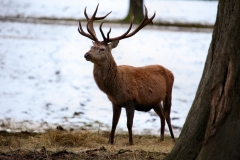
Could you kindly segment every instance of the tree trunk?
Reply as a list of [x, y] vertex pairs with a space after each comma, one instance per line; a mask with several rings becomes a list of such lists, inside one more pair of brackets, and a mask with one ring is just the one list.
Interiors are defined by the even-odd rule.
[[134, 21], [132, 22], [136, 23], [140, 23], [144, 17], [143, 10], [143, 0], [130, 0], [129, 10], [128, 14], [124, 20], [122, 21], [125, 22], [130, 22], [133, 16], [134, 16]]
[[166, 159], [173, 160], [185, 159], [190, 160], [216, 160], [227, 159], [231, 160], [240, 159], [240, 0], [219, 0], [217, 17], [213, 32], [212, 41], [208, 53], [202, 77], [195, 98], [184, 125], [178, 141], [171, 152]]

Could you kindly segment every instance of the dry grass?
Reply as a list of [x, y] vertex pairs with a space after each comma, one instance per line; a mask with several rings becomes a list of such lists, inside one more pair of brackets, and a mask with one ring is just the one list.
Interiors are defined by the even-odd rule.
[[40, 158], [47, 159], [92, 159], [162, 159], [170, 152], [174, 145], [174, 144], [170, 137], [167, 136], [164, 141], [160, 142], [159, 137], [155, 136], [147, 135], [134, 135], [134, 145], [128, 145], [128, 136], [126, 133], [116, 134], [115, 139], [115, 144], [113, 145], [107, 144], [109, 133], [104, 131], [93, 132], [87, 131], [68, 131], [50, 130], [43, 133], [22, 132], [14, 133], [9, 133], [5, 131], [0, 131], [0, 150], [1, 152], [0, 159], [10, 159], [20, 155], [22, 159]]

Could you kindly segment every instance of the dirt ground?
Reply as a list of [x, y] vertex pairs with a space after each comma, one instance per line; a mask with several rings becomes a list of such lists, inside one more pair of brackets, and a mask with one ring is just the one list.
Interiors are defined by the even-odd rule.
[[6, 160], [19, 159], [61, 159], [106, 159], [152, 159], [150, 160], [158, 159], [162, 159], [173, 149], [174, 143], [170, 137], [166, 136], [164, 141], [159, 142], [159, 137], [150, 135], [134, 135], [134, 145], [127, 145], [128, 137], [127, 133], [122, 133], [116, 134], [115, 139], [115, 144], [113, 145], [107, 144], [108, 138], [108, 132], [102, 131], [93, 132], [85, 131], [70, 131], [50, 130], [43, 133], [25, 132], [14, 132], [0, 131], [0, 159]]
[[0, 153], [0, 159], [12, 160], [13, 159], [51, 159], [55, 160], [68, 159], [97, 159], [101, 160], [110, 159], [150, 159], [163, 159], [167, 154], [168, 153], [154, 152], [147, 152], [143, 150], [138, 150], [134, 151], [130, 150], [126, 150], [120, 149], [118, 152], [114, 153], [108, 153], [106, 149], [103, 147], [96, 149], [84, 151], [80, 153], [75, 153], [64, 150], [56, 152], [47, 151], [44, 146], [40, 151], [36, 151], [20, 150], [20, 149], [13, 151], [5, 153]]

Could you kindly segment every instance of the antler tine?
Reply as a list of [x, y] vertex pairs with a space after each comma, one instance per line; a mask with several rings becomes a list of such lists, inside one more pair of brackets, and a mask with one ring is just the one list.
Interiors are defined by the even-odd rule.
[[111, 27], [109, 30], [107, 34], [107, 39], [102, 29], [102, 26], [104, 22], [102, 22], [99, 27], [101, 34], [104, 40], [103, 43], [104, 41], [107, 45], [109, 38], [110, 33], [111, 31]]
[[80, 20], [79, 23], [78, 32], [82, 35], [87, 37], [94, 41], [96, 40], [90, 35], [85, 32], [84, 31], [82, 28]]
[[[113, 38], [109, 38], [109, 34], [110, 32], [108, 33], [108, 37], [106, 38], [101, 29], [101, 28], [100, 29], [101, 32], [105, 43], [107, 43], [111, 42], [115, 40], [120, 40], [126, 38], [128, 38], [136, 34], [139, 30], [143, 28], [147, 25], [154, 22], [151, 21], [153, 20], [155, 16], [155, 11], [154, 14], [151, 18], [148, 18], [148, 11], [145, 5], [144, 4], [145, 10], [145, 14], [144, 18], [140, 24], [135, 30], [130, 33], [129, 33], [132, 27], [134, 17], [132, 17], [131, 23], [129, 29], [122, 35], [118, 37]], [[99, 26], [102, 27], [102, 23], [101, 26]]]
[[133, 16], [130, 24], [130, 25], [128, 29], [125, 33], [120, 36], [113, 38], [109, 38], [109, 35], [111, 31], [111, 27], [108, 33], [107, 34], [107, 39], [105, 36], [101, 28], [102, 27], [102, 23], [100, 26], [100, 30], [102, 34], [104, 41], [106, 44], [115, 40], [118, 40], [126, 38], [125, 37], [130, 31], [131, 30], [134, 18]]
[[128, 38], [136, 34], [139, 30], [143, 28], [147, 25], [151, 23], [153, 24], [152, 20], [153, 20], [156, 14], [154, 11], [154, 15], [150, 18], [148, 18], [148, 11], [145, 5], [144, 4], [145, 10], [145, 14], [144, 18], [138, 27], [133, 31], [125, 37], [123, 38]]
[[99, 2], [96, 8], [94, 13], [93, 14], [91, 19], [95, 20], [95, 17], [99, 6]]
[[98, 9], [99, 4], [98, 4], [91, 18], [88, 17], [86, 10], [87, 7], [85, 7], [84, 14], [88, 22], [87, 23], [87, 29], [91, 36], [93, 37], [94, 41], [98, 41], [98, 39], [97, 39], [95, 31], [93, 26], [93, 22], [95, 19], [96, 14]]
[[102, 22], [99, 27], [100, 31], [104, 41], [108, 40], [107, 39], [104, 34], [103, 29], [102, 31], [102, 26], [104, 22]]
[[[89, 34], [85, 32], [84, 31], [82, 28], [81, 22], [79, 20], [79, 23], [78, 32], [82, 35], [87, 37], [94, 41], [98, 41], [97, 36], [96, 38], [96, 34], [93, 27], [93, 21], [97, 11], [98, 7], [98, 5], [91, 19], [90, 20], [87, 14], [86, 9], [88, 7], [85, 7], [84, 14], [87, 20], [88, 21], [86, 27], [87, 25], [87, 31], [91, 34]], [[91, 24], [89, 28], [89, 21], [90, 23], [91, 21], [90, 25]]]
[[107, 39], [109, 39], [110, 31], [111, 33], [111, 27], [109, 31], [107, 34]]
[[86, 12], [86, 7], [84, 13], [87, 20], [88, 20], [87, 29], [90, 34], [95, 40], [96, 41], [98, 41], [98, 39], [95, 32], [93, 25], [93, 21], [96, 20], [101, 20], [107, 17], [111, 12], [110, 12], [104, 16], [100, 17], [96, 17], [97, 12], [98, 10], [99, 4], [98, 4], [91, 18], [89, 20], [89, 18]]
[[95, 17], [95, 20], [101, 20], [106, 18], [112, 11], [110, 11], [110, 12], [105, 15], [106, 16], [99, 17]]
[[[96, 17], [96, 15], [98, 8], [99, 4], [98, 4], [93, 15], [91, 19], [96, 20], [101, 20], [107, 17], [112, 11], [111, 11], [104, 16], [100, 17]], [[89, 20], [89, 18], [86, 12], [86, 10], [87, 6], [86, 5], [84, 12], [84, 14], [87, 20]]]
[[86, 10], [87, 6], [86, 5], [84, 12], [84, 14], [87, 20], [89, 20], [89, 18], [86, 12]]
[[89, 25], [89, 21], [87, 24], [87, 30], [93, 38], [95, 42], [96, 41], [97, 43], [98, 39], [96, 36], [96, 35], [95, 31], [93, 27], [93, 23], [90, 23], [90, 28]]

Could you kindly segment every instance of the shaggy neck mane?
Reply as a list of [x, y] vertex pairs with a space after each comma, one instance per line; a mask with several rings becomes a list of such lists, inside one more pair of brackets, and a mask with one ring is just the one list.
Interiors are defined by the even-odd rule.
[[116, 88], [112, 86], [116, 86], [117, 72], [117, 65], [113, 58], [109, 58], [106, 62], [99, 64], [94, 64], [94, 68], [93, 72], [95, 81], [100, 89], [107, 94], [112, 95], [114, 95], [116, 90]]

